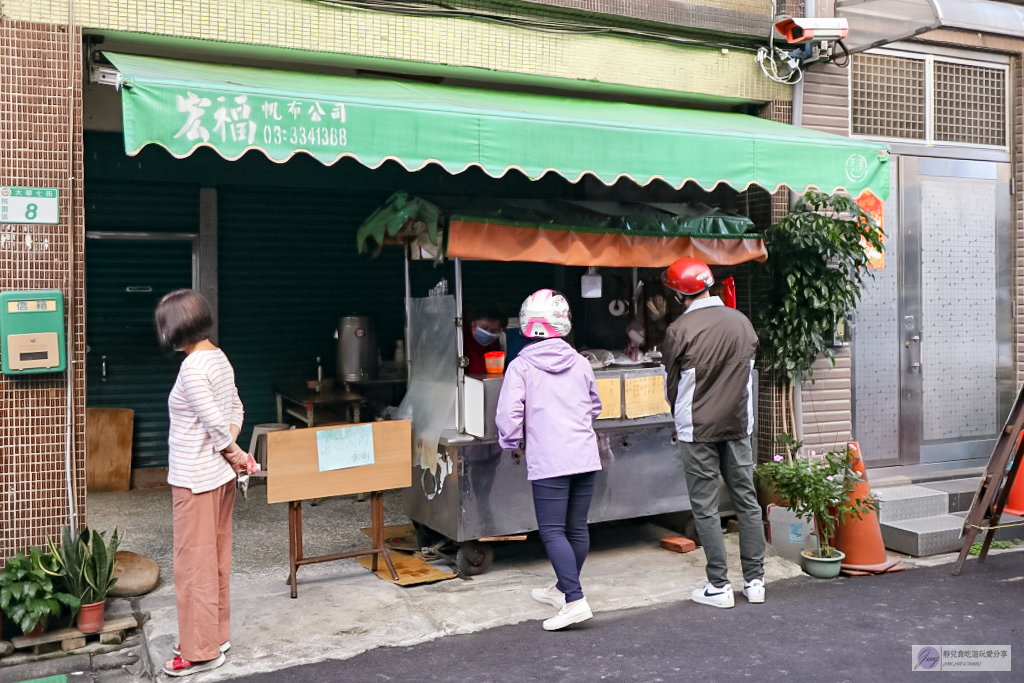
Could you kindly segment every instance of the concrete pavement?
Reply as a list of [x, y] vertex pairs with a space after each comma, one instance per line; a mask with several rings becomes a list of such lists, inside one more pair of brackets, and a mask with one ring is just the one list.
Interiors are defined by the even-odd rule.
[[[235, 512], [232, 593], [232, 650], [226, 666], [191, 679], [202, 683], [329, 660], [345, 660], [373, 648], [410, 646], [440, 638], [547, 618], [552, 610], [530, 599], [529, 589], [553, 583], [554, 575], [538, 540], [498, 545], [492, 569], [468, 581], [457, 579], [404, 589], [378, 579], [352, 560], [301, 568], [298, 600], [290, 599], [287, 585], [287, 506], [265, 504], [265, 487], [252, 487], [248, 501], [239, 500]], [[594, 608], [603, 612], [679, 602], [687, 599], [704, 577], [704, 556], [701, 550], [682, 556], [657, 547], [666, 530], [639, 522], [597, 526], [592, 533], [592, 553], [583, 572], [584, 587]], [[137, 601], [139, 610], [151, 616], [145, 626], [147, 655], [155, 668], [168, 658], [177, 634], [171, 563], [171, 505], [169, 488], [89, 496], [90, 525], [98, 529], [120, 528], [124, 534], [123, 548], [151, 556], [161, 564], [162, 577], [159, 589]], [[349, 497], [326, 500], [304, 512], [306, 555], [340, 551], [368, 543], [358, 528], [369, 523], [369, 504]], [[769, 583], [799, 575], [799, 568], [772, 554], [766, 561], [766, 576]], [[406, 524], [399, 495], [390, 493], [386, 499], [387, 524]], [[735, 534], [727, 536], [735, 580], [740, 581], [737, 540]]]
[[345, 661], [332, 661], [243, 678], [238, 683], [319, 683], [323, 681], [430, 681], [434, 683], [500, 683], [526, 681], [569, 683], [598, 681], [731, 683], [753, 681], [797, 683], [895, 683], [919, 679], [912, 669], [911, 645], [1011, 645], [1013, 672], [937, 674], [945, 680], [1008, 682], [1024, 679], [1024, 553], [1010, 552], [991, 556], [984, 565], [969, 561], [961, 578], [951, 577], [949, 563], [879, 577], [820, 581], [804, 576], [770, 584], [765, 605], [749, 605], [740, 597], [734, 610], [720, 610], [689, 602], [630, 610], [599, 612], [593, 620], [559, 633], [545, 633], [536, 622], [522, 623], [404, 648], [380, 648]]

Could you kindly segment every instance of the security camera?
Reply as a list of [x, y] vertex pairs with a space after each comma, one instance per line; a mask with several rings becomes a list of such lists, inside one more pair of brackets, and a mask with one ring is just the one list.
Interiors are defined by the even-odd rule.
[[776, 22], [775, 29], [791, 44], [805, 43], [815, 41], [835, 41], [844, 39], [848, 35], [849, 29], [847, 18], [793, 18], [785, 17]]

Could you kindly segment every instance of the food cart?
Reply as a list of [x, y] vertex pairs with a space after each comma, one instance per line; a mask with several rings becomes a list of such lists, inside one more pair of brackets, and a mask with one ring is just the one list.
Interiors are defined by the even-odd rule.
[[[697, 257], [715, 267], [767, 260], [766, 246], [748, 218], [693, 204], [634, 204], [479, 198], [415, 198], [399, 192], [365, 221], [357, 236], [360, 251], [372, 240], [380, 247], [397, 243], [405, 250], [406, 338], [409, 386], [398, 416], [412, 418], [414, 443], [413, 486], [405, 492], [405, 510], [416, 525], [421, 545], [447, 539], [458, 545], [456, 562], [464, 574], [478, 574], [489, 566], [493, 550], [479, 539], [497, 539], [537, 529], [527, 471], [498, 446], [494, 417], [502, 376], [466, 376], [463, 343], [463, 261], [528, 261], [575, 268], [627, 269], [632, 275], [632, 301], [610, 300], [608, 308], [628, 308], [632, 358], [614, 353], [616, 363], [595, 371], [605, 410], [595, 423], [603, 467], [597, 478], [589, 519], [593, 523], [690, 510], [689, 501], [658, 355], [634, 342], [642, 332], [639, 268], [664, 268], [679, 257]], [[443, 281], [424, 297], [413, 297], [409, 260], [440, 262], [447, 257], [454, 267], [454, 288], [449, 293]], [[608, 364], [594, 353], [593, 367]], [[557, 283], [537, 282], [536, 289]]]

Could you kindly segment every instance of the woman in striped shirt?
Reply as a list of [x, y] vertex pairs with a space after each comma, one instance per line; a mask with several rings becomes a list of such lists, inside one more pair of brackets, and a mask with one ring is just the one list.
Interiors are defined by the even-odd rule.
[[155, 315], [160, 344], [187, 353], [168, 400], [170, 420], [168, 463], [168, 481], [173, 491], [174, 559], [174, 580], [179, 626], [179, 644], [174, 649], [174, 658], [165, 664], [164, 672], [171, 676], [183, 676], [220, 667], [230, 646], [230, 584], [232, 525], [236, 472], [257, 470], [254, 459], [236, 444], [243, 420], [243, 410], [234, 381], [234, 371], [225, 354], [208, 340], [213, 323], [211, 307], [203, 295], [187, 288], [171, 292], [160, 300]]

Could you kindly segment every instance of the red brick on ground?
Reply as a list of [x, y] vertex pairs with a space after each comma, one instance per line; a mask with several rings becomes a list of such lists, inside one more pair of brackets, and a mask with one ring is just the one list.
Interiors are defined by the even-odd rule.
[[697, 548], [694, 541], [684, 536], [678, 536], [676, 537], [668, 537], [661, 539], [660, 546], [665, 549], [680, 553], [685, 553], [693, 551]]

